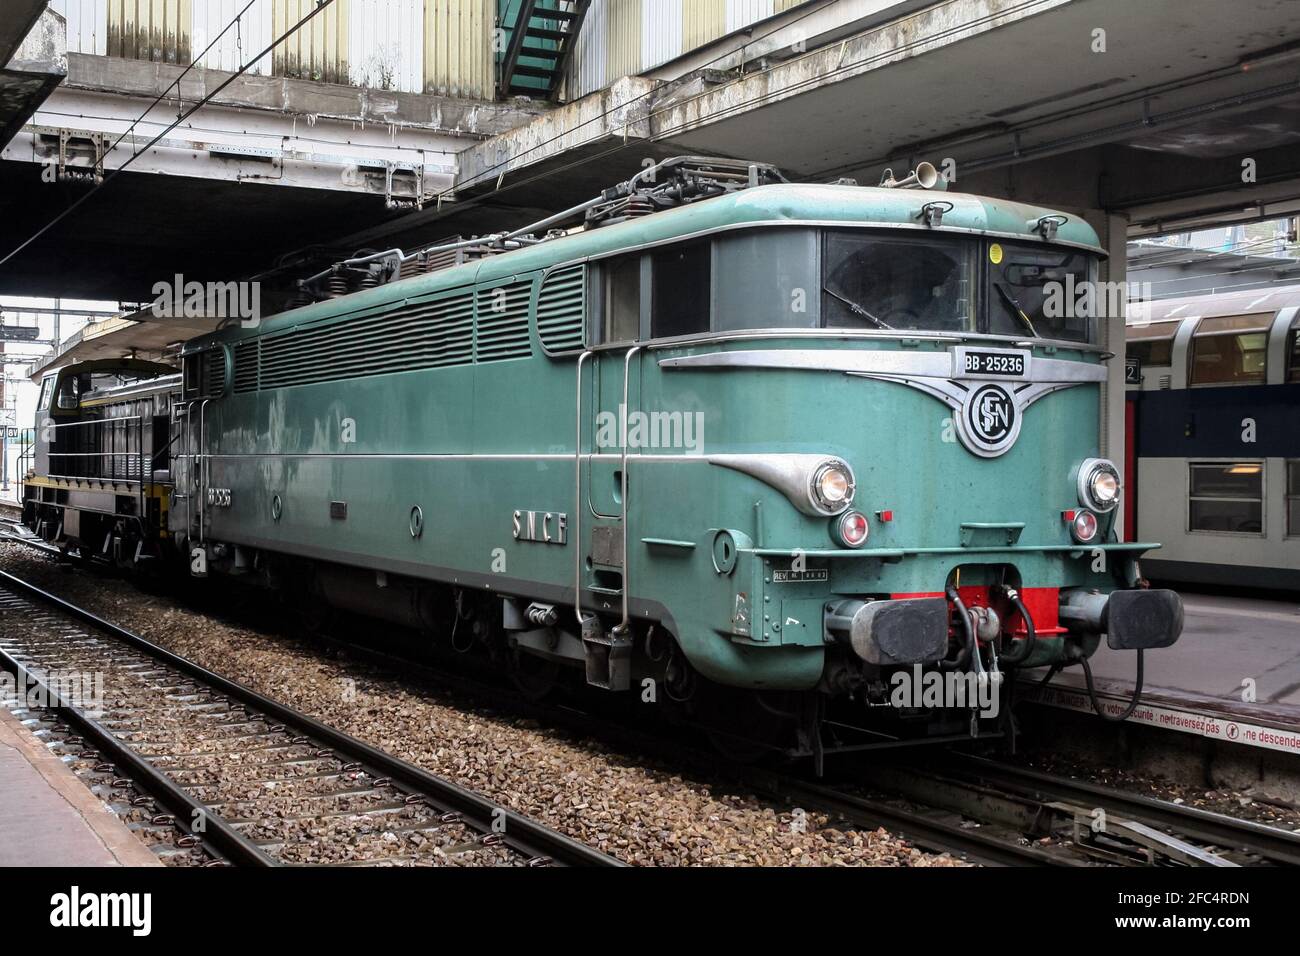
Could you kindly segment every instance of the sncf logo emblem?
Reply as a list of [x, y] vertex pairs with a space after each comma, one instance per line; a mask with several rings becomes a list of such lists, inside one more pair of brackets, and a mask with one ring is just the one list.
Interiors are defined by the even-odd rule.
[[967, 392], [960, 411], [958, 436], [967, 449], [983, 457], [995, 457], [1002, 454], [1013, 445], [1020, 431], [1020, 409], [1013, 394], [998, 384], [985, 384]]

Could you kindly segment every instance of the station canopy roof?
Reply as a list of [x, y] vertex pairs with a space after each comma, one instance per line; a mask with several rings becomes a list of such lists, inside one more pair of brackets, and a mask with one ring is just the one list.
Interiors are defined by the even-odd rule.
[[176, 365], [180, 345], [186, 340], [212, 331], [220, 320], [213, 318], [195, 318], [157, 319], [148, 309], [89, 324], [62, 343], [60, 348], [41, 357], [33, 363], [29, 375], [34, 380], [53, 368], [77, 362], [98, 359], [132, 357]]
[[1196, 317], [1212, 317], [1275, 313], [1281, 309], [1300, 306], [1300, 283], [1270, 287], [1223, 291], [1213, 294], [1160, 299], [1147, 302], [1129, 302], [1127, 312], [1127, 324], [1131, 326]]

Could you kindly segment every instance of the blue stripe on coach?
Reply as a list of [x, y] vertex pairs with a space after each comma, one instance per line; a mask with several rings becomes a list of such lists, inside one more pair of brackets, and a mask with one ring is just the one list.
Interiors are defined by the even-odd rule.
[[[1300, 383], [1282, 385], [1217, 387], [1135, 392], [1137, 403], [1137, 453], [1139, 457], [1214, 458], [1283, 457], [1300, 459]], [[1248, 426], [1247, 419], [1254, 420], [1255, 442], [1242, 441]]]

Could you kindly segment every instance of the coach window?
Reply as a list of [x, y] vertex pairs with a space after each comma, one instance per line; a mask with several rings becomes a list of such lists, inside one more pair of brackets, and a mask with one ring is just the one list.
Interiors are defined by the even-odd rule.
[[1290, 383], [1300, 382], [1300, 329], [1293, 329], [1290, 333], [1289, 339], [1288, 358], [1288, 368], [1286, 381]]
[[1300, 536], [1300, 459], [1294, 459], [1286, 462], [1286, 482], [1287, 536]]
[[651, 338], [663, 338], [709, 332], [712, 261], [711, 242], [704, 241], [667, 247], [652, 254], [651, 316]]
[[1268, 332], [1275, 313], [1261, 313], [1241, 316], [1218, 316], [1202, 319], [1198, 325], [1192, 341], [1190, 379], [1191, 385], [1226, 384], [1264, 384], [1266, 379], [1266, 363]]
[[1172, 351], [1175, 334], [1180, 325], [1180, 321], [1163, 321], [1142, 325], [1130, 325], [1127, 329], [1127, 342], [1126, 353], [1129, 358], [1137, 358], [1143, 368], [1152, 367], [1169, 367], [1172, 363]]
[[1263, 533], [1263, 488], [1264, 466], [1263, 461], [1243, 461], [1239, 462], [1189, 463], [1189, 531], [1259, 535]]
[[641, 302], [641, 254], [632, 254], [605, 260], [600, 268], [604, 288], [602, 298], [601, 343], [631, 342], [639, 338]]

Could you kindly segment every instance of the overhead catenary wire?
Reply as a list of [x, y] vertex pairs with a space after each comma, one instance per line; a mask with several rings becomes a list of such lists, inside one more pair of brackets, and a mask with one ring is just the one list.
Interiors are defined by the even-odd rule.
[[[0, 259], [1, 268], [25, 249], [67, 217], [111, 182], [140, 156], [146, 153], [169, 133], [218, 95], [239, 77], [332, 4], [335, 0], [316, 0], [316, 4], [311, 11], [300, 19], [259, 53], [224, 80], [187, 110], [182, 111], [177, 118], [156, 135], [143, 147], [106, 175], [102, 181], [80, 196], [45, 225]], [[229, 28], [229, 24], [203, 52], [205, 54]], [[142, 116], [141, 120], [166, 95], [165, 91]], [[186, 72], [194, 66], [192, 61]]]
[[1192, 247], [1183, 246], [1169, 252], [1174, 258], [1159, 258], [1158, 254], [1141, 258], [1130, 265], [1130, 271], [1138, 271], [1150, 268], [1164, 268], [1180, 265], [1203, 264], [1219, 258], [1252, 255], [1251, 250], [1262, 245], [1276, 244], [1278, 236], [1269, 236], [1262, 238], [1240, 241], [1222, 249], [1204, 249], [1202, 255], [1188, 255], [1188, 251], [1197, 251]]
[[[660, 91], [660, 84], [602, 111], [487, 167], [475, 175], [474, 181], [489, 179], [493, 174], [504, 175], [508, 167], [523, 157], [542, 149], [561, 139], [572, 136], [585, 127], [601, 122], [616, 111], [622, 111]], [[617, 145], [549, 171], [544, 175], [529, 176], [498, 187], [489, 193], [463, 201], [456, 200], [457, 211], [471, 208], [493, 197], [519, 189], [536, 181], [628, 149], [633, 143], [625, 138]], [[724, 51], [695, 68], [703, 71], [735, 54], [741, 54], [743, 63], [743, 51], [825, 9], [838, 0], [823, 0], [791, 19], [784, 20], [738, 47]], [[359, 236], [367, 237], [392, 234], [403, 229], [403, 218], [344, 237], [330, 244], [335, 247], [343, 246]], [[424, 201], [438, 207], [458, 189], [467, 185], [462, 182], [430, 195]], [[732, 83], [769, 72], [770, 68], [743, 75]], [[658, 114], [661, 110], [647, 113], [647, 120]], [[1044, 0], [1026, 0], [1027, 3], [1040, 3]], [[259, 275], [265, 275], [279, 270], [272, 269]], [[409, 224], [404, 228], [413, 228], [415, 224]]]
[[[500, 179], [512, 163], [565, 137], [569, 137], [584, 127], [601, 121], [616, 111], [622, 111], [657, 92], [658, 86], [602, 111], [507, 158], [488, 166], [473, 177], [470, 183], [488, 180], [496, 173]], [[490, 192], [455, 203], [458, 212], [543, 179], [631, 148], [635, 141], [625, 138], [618, 144], [544, 173], [526, 177], [498, 187]], [[881, 53], [840, 64], [833, 70], [818, 77], [824, 79], [914, 47], [924, 41], [918, 39]], [[1015, 11], [1040, 5], [1048, 0], [1024, 0], [1012, 10], [978, 17], [944, 29], [938, 36], [945, 37]], [[784, 21], [743, 45], [741, 50], [802, 21], [835, 1], [829, 0], [788, 21]], [[403, 218], [391, 223], [342, 238], [332, 244], [336, 247], [358, 238], [392, 234], [403, 230]], [[717, 115], [724, 115], [737, 109], [761, 104], [781, 93], [787, 93], [807, 86], [807, 80], [788, 88], [772, 93], [766, 93], [732, 106]], [[702, 93], [648, 112], [645, 117], [647, 121], [666, 112], [681, 109], [708, 93]], [[426, 202], [439, 205], [458, 188], [464, 189], [465, 182], [430, 195]], [[735, 78], [727, 86], [770, 73], [778, 66], [773, 65]], [[684, 123], [647, 138], [644, 142], [654, 142], [682, 131], [690, 124]], [[732, 55], [738, 50], [727, 50], [696, 68], [702, 70]], [[820, 49], [804, 53], [802, 58], [820, 53]], [[936, 37], [929, 37], [924, 42], [932, 42]], [[412, 228], [419, 224], [410, 224], [405, 228]]]
[[[710, 119], [717, 119], [811, 87], [827, 79], [906, 52], [925, 43], [956, 35], [975, 26], [1034, 8], [1048, 0], [1024, 0], [1014, 7], [977, 17], [945, 28], [933, 35], [839, 64], [829, 71], [777, 90], [768, 89], [754, 97], [736, 102], [711, 115]], [[656, 87], [605, 110], [519, 152], [486, 167], [467, 182], [434, 193], [427, 201], [439, 204], [457, 190], [469, 184], [490, 180], [495, 174], [499, 180], [513, 163], [588, 125], [600, 122], [617, 110], [623, 110], [658, 91]], [[625, 139], [617, 145], [545, 174], [550, 177], [563, 170], [586, 164], [630, 148], [635, 144], [656, 142], [680, 133], [697, 124], [698, 120], [687, 120], [640, 140]], [[774, 64], [763, 69], [734, 78], [728, 84], [649, 111], [641, 121], [649, 121], [667, 112], [682, 110], [689, 112], [690, 104], [723, 88], [769, 74], [782, 64]], [[530, 184], [541, 177], [533, 175], [483, 194], [456, 203], [457, 211], [464, 210]], [[404, 226], [401, 218], [383, 226], [341, 238], [335, 245], [343, 245], [359, 237], [378, 237], [418, 226], [419, 222], [411, 222]], [[784, 22], [746, 44], [751, 45], [824, 8], [816, 6], [798, 19]], [[733, 54], [736, 50], [728, 50], [697, 68], [703, 69]], [[800, 59], [821, 54], [827, 47], [804, 53]], [[854, 168], [876, 164], [873, 160], [854, 164]], [[843, 50], [848, 41], [839, 44]]]
[[[1226, 256], [1243, 255], [1245, 250], [1263, 244], [1276, 242], [1277, 236], [1269, 236], [1263, 238], [1245, 239], [1229, 244], [1225, 247], [1199, 249], [1195, 247], [1183, 245], [1165, 248], [1141, 258], [1132, 268], [1150, 268], [1203, 262], [1212, 259]], [[1190, 256], [1188, 252], [1198, 252], [1203, 254]], [[1159, 248], [1143, 244], [1141, 248]]]

